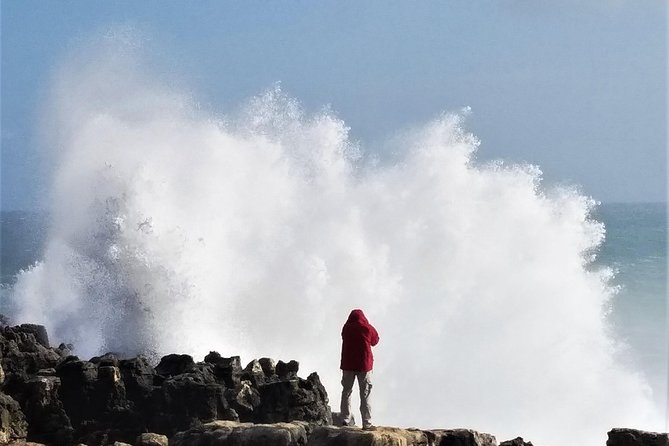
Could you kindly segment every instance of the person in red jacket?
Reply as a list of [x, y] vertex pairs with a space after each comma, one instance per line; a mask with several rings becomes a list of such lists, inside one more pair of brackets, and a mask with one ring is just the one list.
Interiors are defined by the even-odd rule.
[[351, 421], [350, 402], [354, 382], [357, 377], [360, 394], [360, 409], [362, 418], [363, 428], [369, 430], [374, 429], [371, 420], [370, 394], [372, 389], [371, 376], [373, 365], [373, 356], [371, 347], [377, 345], [379, 338], [377, 331], [368, 321], [361, 309], [353, 309], [342, 329], [342, 351], [341, 355], [342, 383], [343, 388], [341, 398], [340, 413], [344, 425], [349, 425]]

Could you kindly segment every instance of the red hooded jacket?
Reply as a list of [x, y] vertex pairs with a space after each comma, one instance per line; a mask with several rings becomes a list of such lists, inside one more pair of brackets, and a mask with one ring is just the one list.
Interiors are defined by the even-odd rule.
[[347, 322], [344, 325], [342, 331], [342, 340], [341, 369], [350, 371], [367, 372], [373, 369], [373, 356], [371, 347], [376, 345], [379, 341], [379, 337], [377, 331], [367, 320], [362, 310], [356, 309], [350, 312]]

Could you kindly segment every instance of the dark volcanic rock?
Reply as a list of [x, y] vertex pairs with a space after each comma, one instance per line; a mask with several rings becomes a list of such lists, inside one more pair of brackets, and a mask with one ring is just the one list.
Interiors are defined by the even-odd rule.
[[126, 398], [125, 386], [121, 378], [121, 373], [118, 367], [110, 365], [103, 366], [87, 361], [83, 361], [73, 358], [69, 358], [57, 367], [58, 376], [61, 380], [61, 388], [59, 394], [66, 412], [75, 431], [75, 439], [87, 444], [100, 444], [105, 441], [112, 442], [117, 440], [124, 441], [132, 441], [144, 428], [143, 418], [135, 409], [134, 404]]
[[523, 438], [521, 437], [517, 437], [514, 439], [501, 442], [499, 446], [532, 446], [534, 445], [530, 442], [525, 442]]
[[241, 361], [239, 356], [235, 356], [228, 358], [221, 358], [220, 354], [218, 359], [214, 365], [214, 373], [218, 380], [223, 382], [226, 387], [232, 389], [238, 387], [241, 383], [241, 377], [243, 373], [243, 370], [241, 366]]
[[95, 357], [91, 358], [89, 362], [93, 363], [99, 366], [114, 366], [119, 367], [119, 356], [117, 353], [109, 352], [99, 357]]
[[306, 446], [308, 439], [308, 424], [303, 422], [282, 423], [277, 425], [269, 425], [246, 423], [239, 423], [227, 421], [217, 421], [177, 434], [170, 442], [170, 446]]
[[167, 436], [159, 434], [151, 433], [143, 433], [137, 438], [135, 442], [136, 446], [168, 446], [168, 440]]
[[157, 374], [167, 378], [173, 376], [185, 373], [191, 371], [195, 365], [193, 358], [189, 355], [184, 354], [180, 355], [176, 354], [171, 354], [161, 358], [160, 363], [156, 366], [155, 370]]
[[166, 379], [160, 388], [155, 390], [153, 396], [153, 415], [149, 430], [170, 435], [182, 430], [188, 429], [204, 422], [231, 417], [228, 403], [225, 397], [225, 387], [216, 381], [211, 364], [203, 363], [189, 367], [190, 372], [177, 375]]
[[213, 371], [216, 379], [228, 388], [234, 388], [239, 386], [244, 372], [241, 366], [240, 356], [235, 356], [228, 358], [221, 357], [219, 353], [212, 350], [204, 359], [205, 363], [211, 364], [214, 366]]
[[367, 431], [355, 428], [326, 426], [314, 428], [313, 432], [309, 435], [308, 446], [409, 446], [423, 446], [432, 445], [428, 438], [429, 433], [415, 429], [403, 429], [388, 427], [378, 427], [373, 431]]
[[217, 363], [222, 359], [223, 359], [221, 355], [218, 352], [214, 351], [210, 351], [204, 358], [204, 362], [212, 364], [216, 364]]
[[468, 429], [453, 429], [451, 430], [435, 430], [427, 431], [428, 435], [430, 435], [430, 442], [436, 446], [496, 446], [497, 442], [494, 436], [486, 433], [482, 433]]
[[71, 432], [71, 427], [59, 400], [58, 389], [61, 381], [56, 377], [55, 367], [64, 359], [67, 352], [59, 348], [49, 348], [48, 334], [43, 326], [32, 324], [25, 324], [12, 327], [7, 326], [0, 328], [0, 354], [1, 366], [0, 381], [2, 385], [2, 390], [20, 404], [22, 415], [28, 423], [27, 439], [33, 441], [46, 441], [54, 443], [67, 441]]
[[250, 362], [243, 371], [242, 376], [242, 380], [250, 381], [254, 387], [258, 387], [266, 383], [266, 377], [261, 364], [257, 359]]
[[[107, 353], [87, 361], [71, 356], [72, 345], [61, 344], [58, 348], [50, 348], [47, 333], [42, 326], [26, 324], [13, 327], [0, 327], [0, 383], [7, 394], [2, 400], [2, 425], [7, 438], [18, 439], [23, 437], [56, 446], [83, 443], [93, 446], [112, 444], [116, 441], [132, 443], [144, 432], [169, 435], [215, 420], [262, 422], [285, 422], [300, 420], [316, 425], [330, 424], [332, 420], [326, 392], [315, 372], [306, 379], [298, 378], [299, 363], [295, 361], [275, 363], [270, 357], [254, 360], [243, 370], [239, 356], [225, 358], [216, 352], [210, 352], [202, 363], [194, 363], [192, 356], [175, 354], [164, 356], [154, 370], [145, 357], [125, 359], [114, 353]], [[268, 427], [243, 438], [266, 438]]]
[[147, 359], [142, 356], [130, 359], [124, 359], [119, 361], [119, 368], [122, 380], [124, 384], [126, 393], [126, 397], [132, 404], [135, 411], [145, 419], [152, 409], [152, 395], [154, 388], [154, 382], [156, 375], [155, 371], [149, 364]]
[[266, 381], [273, 381], [278, 379], [275, 369], [276, 367], [275, 361], [273, 359], [264, 357], [258, 360], [259, 363], [266, 378]]
[[276, 365], [276, 373], [281, 380], [292, 379], [296, 378], [299, 370], [299, 362], [292, 360], [286, 363], [280, 360]]
[[0, 392], [0, 444], [6, 444], [12, 441], [24, 440], [27, 436], [27, 430], [28, 426], [23, 413], [20, 408], [19, 403], [8, 395]]
[[[140, 433], [148, 431], [169, 435], [215, 420], [276, 421], [303, 420], [318, 424], [331, 423], [331, 417], [325, 391], [316, 373], [306, 379], [297, 378], [281, 381], [273, 371], [274, 362], [268, 358], [251, 362], [246, 371], [242, 371], [238, 357], [226, 358], [211, 352], [205, 362], [195, 364], [189, 355], [170, 355], [163, 357], [157, 369], [153, 369], [144, 358], [120, 359], [115, 354], [106, 354], [85, 362], [74, 356], [63, 358], [55, 368], [41, 369], [40, 375], [23, 383], [23, 404], [28, 410], [28, 419], [35, 427], [29, 431], [29, 438], [56, 444], [78, 441], [91, 445], [108, 444], [114, 441], [132, 442]], [[297, 369], [297, 362], [284, 363], [285, 376], [291, 376]], [[233, 388], [226, 387], [226, 383], [235, 384]], [[241, 380], [242, 375], [254, 380]]]
[[3, 390], [13, 396], [19, 395], [23, 390], [23, 385], [41, 369], [54, 368], [65, 356], [62, 350], [48, 348], [48, 339], [44, 327], [32, 324], [25, 324], [20, 326], [10, 327], [4, 327], [0, 329], [0, 359], [4, 375]]
[[254, 422], [256, 418], [255, 411], [261, 402], [258, 389], [252, 385], [251, 381], [242, 381], [238, 388], [233, 390], [228, 393], [228, 398], [232, 399], [232, 405], [235, 411], [238, 415], [239, 420], [245, 422]]
[[71, 442], [73, 434], [73, 429], [69, 419], [59, 398], [60, 379], [55, 376], [43, 376], [39, 375], [32, 378], [27, 382], [21, 403], [26, 415], [26, 420], [30, 427], [28, 440], [50, 444], [67, 444]]
[[332, 425], [332, 417], [326, 392], [317, 374], [313, 373], [305, 380], [300, 378], [270, 383], [260, 387], [260, 404], [257, 408], [254, 421], [264, 423], [286, 422], [294, 420], [301, 420], [320, 425]]
[[34, 324], [23, 324], [18, 327], [22, 332], [27, 333], [31, 333], [34, 335], [36, 342], [46, 348], [50, 348], [48, 336], [45, 326]]
[[57, 367], [57, 374], [61, 381], [60, 398], [73, 426], [78, 427], [85, 421], [98, 415], [95, 406], [100, 406], [93, 402], [94, 387], [97, 380], [97, 367], [93, 363], [86, 361], [82, 361], [75, 357], [69, 357]]
[[623, 428], [613, 428], [608, 434], [607, 446], [669, 446], [669, 434], [665, 433], [659, 433]]

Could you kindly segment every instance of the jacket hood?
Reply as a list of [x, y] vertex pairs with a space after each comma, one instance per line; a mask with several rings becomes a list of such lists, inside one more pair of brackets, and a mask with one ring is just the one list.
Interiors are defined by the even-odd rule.
[[353, 309], [349, 315], [347, 322], [359, 323], [364, 324], [369, 324], [369, 323], [362, 310], [360, 309]]

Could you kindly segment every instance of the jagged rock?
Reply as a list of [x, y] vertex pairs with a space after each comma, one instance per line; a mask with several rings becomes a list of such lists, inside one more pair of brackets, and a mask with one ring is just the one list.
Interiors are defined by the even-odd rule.
[[21, 404], [24, 410], [29, 427], [29, 440], [53, 444], [67, 444], [71, 442], [73, 431], [70, 421], [59, 398], [60, 379], [55, 376], [45, 375], [37, 375], [27, 382], [22, 397]]
[[36, 341], [44, 347], [49, 348], [50, 346], [48, 336], [46, 329], [43, 325], [31, 324], [21, 324], [19, 327], [22, 332], [27, 333], [32, 333], [34, 336]]
[[43, 443], [34, 442], [30, 441], [18, 440], [13, 441], [9, 442], [7, 446], [48, 446]]
[[99, 366], [114, 366], [119, 367], [119, 354], [111, 352], [108, 352], [101, 356], [91, 358], [89, 362], [96, 364]]
[[143, 433], [136, 438], [135, 445], [138, 446], [168, 446], [168, 437], [164, 435], [153, 433]]
[[320, 425], [332, 425], [332, 417], [326, 392], [317, 374], [313, 372], [306, 380], [299, 378], [286, 381], [273, 382], [260, 387], [260, 404], [255, 413], [255, 421], [263, 423], [288, 422], [294, 420], [301, 420]]
[[95, 382], [97, 381], [97, 369], [94, 364], [87, 361], [81, 361], [75, 356], [71, 356], [58, 366], [56, 370], [57, 374], [61, 381], [60, 398], [74, 428], [76, 428], [91, 417], [97, 415], [93, 407], [92, 399], [94, 391]]
[[0, 329], [0, 355], [2, 368], [4, 373], [3, 389], [8, 395], [17, 396], [23, 391], [22, 386], [34, 375], [41, 369], [54, 368], [60, 361], [64, 359], [63, 352], [57, 349], [48, 348], [48, 339], [44, 327], [32, 324], [25, 324], [20, 326], [10, 327], [6, 326]]
[[497, 446], [497, 442], [494, 436], [486, 433], [480, 433], [476, 431], [468, 429], [453, 429], [451, 430], [434, 430], [426, 431], [430, 438], [430, 442], [435, 446]]
[[177, 433], [170, 441], [170, 446], [303, 446], [307, 444], [308, 424], [303, 422], [281, 423], [270, 425], [243, 423], [228, 421], [214, 421], [184, 432]]
[[23, 413], [18, 402], [10, 396], [0, 392], [0, 444], [6, 444], [12, 441], [26, 440], [27, 435], [27, 430], [28, 426]]
[[[425, 446], [429, 445], [428, 433], [414, 429], [403, 429], [387, 427], [378, 427], [373, 431], [367, 431], [356, 428], [324, 426], [314, 428], [313, 432], [309, 435], [307, 446], [338, 446], [342, 445], [351, 446]], [[461, 443], [446, 443], [459, 446]]]
[[115, 366], [99, 366], [98, 369], [98, 381], [104, 381], [111, 385], [117, 385], [121, 380], [121, 376], [119, 368]]
[[669, 446], [669, 433], [658, 433], [625, 428], [613, 428], [608, 434], [608, 439], [605, 446]]
[[212, 364], [216, 364], [217, 363], [222, 359], [223, 359], [221, 355], [216, 351], [210, 351], [204, 358], [204, 362]]
[[523, 438], [521, 437], [517, 437], [514, 439], [501, 442], [499, 446], [532, 446], [534, 445], [530, 442], [525, 442]]
[[276, 364], [274, 360], [270, 358], [265, 357], [258, 360], [264, 374], [266, 381], [273, 381], [278, 379], [275, 369], [276, 369]]
[[114, 441], [113, 445], [111, 446], [132, 446], [131, 444], [119, 441]]
[[259, 360], [255, 359], [249, 363], [243, 371], [242, 380], [250, 381], [254, 387], [258, 387], [264, 384], [266, 380], [266, 377], [261, 364]]
[[304, 380], [296, 376], [300, 365], [295, 361], [274, 363], [270, 358], [254, 359], [244, 371], [238, 356], [224, 358], [215, 352], [210, 352], [203, 363], [195, 363], [189, 355], [166, 355], [154, 370], [144, 357], [121, 359], [118, 354], [108, 353], [85, 361], [71, 355], [72, 346], [64, 344], [55, 349], [48, 347], [48, 337], [43, 327], [26, 324], [21, 326], [0, 328], [0, 375], [5, 374], [3, 389], [19, 403], [28, 423], [27, 439], [58, 445], [80, 442], [94, 446], [111, 445], [115, 441], [132, 442], [143, 432], [172, 435], [177, 431], [191, 428], [216, 419], [258, 422], [263, 420], [278, 421], [305, 420], [315, 424], [328, 424], [331, 419], [326, 393], [316, 373]]
[[75, 439], [91, 445], [110, 444], [114, 441], [132, 441], [144, 428], [144, 419], [135, 409], [134, 405], [127, 398], [124, 384], [120, 377], [120, 370], [114, 366], [100, 366], [88, 361], [81, 361], [73, 357], [69, 358], [58, 366], [56, 370], [61, 382], [61, 388], [59, 394], [65, 410], [75, 431]]
[[141, 355], [135, 358], [120, 360], [119, 364], [119, 368], [126, 390], [127, 397], [139, 407], [146, 407], [150, 398], [153, 388], [156, 375], [155, 370], [151, 367], [146, 358]]
[[235, 356], [228, 358], [221, 357], [219, 353], [212, 350], [204, 359], [205, 363], [211, 364], [214, 366], [213, 371], [217, 381], [221, 382], [228, 388], [233, 389], [239, 386], [241, 382], [241, 378], [244, 372], [241, 366], [240, 356]]
[[179, 431], [188, 429], [201, 423], [217, 419], [223, 419], [230, 416], [229, 407], [224, 395], [225, 387], [216, 381], [210, 364], [199, 364], [190, 368], [191, 372], [177, 375], [165, 380], [161, 387], [154, 391], [154, 410], [150, 430], [171, 435]]
[[190, 355], [182, 354], [171, 354], [161, 358], [160, 363], [156, 366], [155, 371], [157, 374], [166, 378], [182, 374], [191, 371], [195, 366], [193, 359]]
[[56, 349], [60, 354], [63, 358], [65, 358], [72, 355], [74, 348], [72, 344], [69, 344], [61, 343], [57, 349]]
[[83, 435], [77, 440], [82, 444], [94, 446], [111, 446], [117, 441], [115, 437], [119, 434], [112, 430], [101, 430], [87, 433], [86, 435]]
[[275, 369], [276, 373], [281, 380], [292, 379], [296, 378], [299, 370], [299, 362], [292, 360], [287, 363], [282, 362], [284, 361], [279, 360], [277, 364]]
[[4, 377], [2, 389], [19, 403], [28, 425], [27, 439], [55, 443], [68, 441], [72, 430], [69, 421], [59, 400], [58, 389], [60, 382], [56, 375], [55, 367], [66, 357], [63, 350], [50, 348], [46, 330], [43, 326], [32, 324], [25, 324], [11, 327], [6, 326], [0, 329], [0, 355]]
[[254, 422], [254, 411], [260, 404], [260, 398], [259, 391], [254, 387], [250, 381], [242, 381], [234, 396], [233, 406], [240, 420], [246, 422]]

